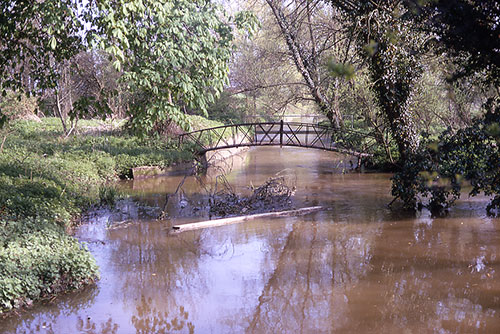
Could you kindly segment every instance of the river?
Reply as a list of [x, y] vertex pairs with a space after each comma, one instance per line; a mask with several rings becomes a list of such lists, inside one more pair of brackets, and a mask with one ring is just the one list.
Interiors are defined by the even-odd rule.
[[[500, 333], [500, 219], [485, 216], [486, 198], [462, 198], [446, 217], [434, 218], [425, 209], [416, 217], [389, 210], [386, 206], [390, 201], [390, 174], [342, 173], [350, 164], [347, 158], [331, 152], [309, 149], [265, 147], [252, 149], [238, 162], [232, 164], [228, 179], [237, 191], [244, 191], [248, 184], [257, 185], [279, 172], [284, 173], [297, 188], [293, 203], [295, 207], [322, 205], [329, 209], [305, 216], [248, 221], [244, 223], [169, 235], [170, 225], [201, 220], [188, 206], [202, 200], [200, 186], [191, 176], [183, 186], [187, 207], [169, 201], [170, 221], [158, 221], [153, 218], [164, 203], [165, 193], [172, 193], [183, 178], [182, 174], [127, 182], [121, 184], [132, 197], [120, 202], [116, 211], [98, 210], [74, 234], [86, 243], [100, 265], [101, 279], [96, 285], [36, 305], [0, 322], [0, 333], [492, 333]], [[207, 188], [213, 187], [213, 177], [205, 177]], [[113, 222], [128, 221], [122, 225]]]

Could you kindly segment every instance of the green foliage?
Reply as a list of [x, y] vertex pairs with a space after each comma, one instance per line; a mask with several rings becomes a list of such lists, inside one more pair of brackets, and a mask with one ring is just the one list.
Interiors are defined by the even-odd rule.
[[[228, 63], [232, 52], [233, 24], [252, 33], [258, 22], [251, 12], [240, 12], [233, 18], [225, 19], [223, 10], [215, 1], [205, 0], [120, 0], [98, 1], [57, 0], [23, 1], [5, 1], [0, 4], [0, 21], [4, 23], [0, 27], [0, 89], [5, 95], [6, 89], [25, 90], [30, 94], [43, 94], [47, 89], [76, 88], [67, 79], [70, 61], [77, 64], [79, 51], [105, 51], [132, 97], [127, 110], [132, 128], [149, 132], [159, 125], [172, 122], [189, 130], [189, 124], [185, 109], [198, 110], [206, 115], [206, 109], [222, 91], [227, 81]], [[105, 115], [111, 112], [111, 107], [103, 96], [113, 98], [110, 87], [104, 87], [101, 81], [98, 94], [78, 96], [68, 101], [71, 117], [81, 117], [90, 111]], [[0, 109], [0, 127], [8, 120]]]
[[102, 185], [99, 189], [99, 197], [100, 203], [109, 206], [114, 206], [116, 199], [118, 196], [117, 188], [115, 186], [111, 185]]
[[455, 78], [470, 76], [476, 73], [481, 73], [481, 79], [486, 83], [498, 87], [500, 83], [500, 54], [498, 50], [498, 37], [500, 33], [500, 27], [497, 23], [500, 15], [500, 7], [498, 1], [484, 0], [424, 0], [417, 1], [413, 0], [408, 3], [413, 4], [416, 12], [420, 14], [418, 19], [424, 22], [423, 28], [439, 38], [436, 49], [437, 53], [446, 54], [458, 65], [454, 74]]
[[79, 288], [83, 285], [93, 282], [98, 276], [98, 270], [95, 262], [86, 248], [79, 244], [77, 240], [65, 234], [63, 230], [58, 229], [54, 226], [40, 229], [41, 226], [47, 225], [47, 221], [26, 220], [22, 221], [0, 221], [2, 233], [0, 243], [4, 245], [0, 250], [0, 309], [10, 309], [18, 307], [35, 299], [65, 290]]
[[0, 58], [0, 91], [5, 92], [8, 88], [16, 90], [24, 86], [23, 75], [28, 73], [39, 89], [54, 87], [58, 75], [52, 64], [69, 58], [78, 52], [81, 46], [81, 39], [78, 33], [82, 29], [82, 24], [78, 19], [78, 2], [73, 0], [40, 1], [23, 0], [19, 1], [4, 1], [0, 2]]
[[[129, 134], [120, 130], [114, 133], [105, 133], [101, 135], [91, 134], [83, 136], [73, 136], [65, 140], [61, 138], [63, 134], [60, 123], [54, 118], [44, 118], [41, 124], [29, 121], [19, 121], [11, 125], [14, 133], [9, 136], [5, 144], [5, 155], [14, 174], [21, 170], [26, 170], [27, 177], [40, 175], [52, 175], [63, 176], [66, 170], [74, 170], [79, 172], [68, 176], [74, 184], [111, 180], [117, 175], [121, 177], [131, 176], [131, 168], [143, 165], [154, 165], [162, 167], [168, 166], [174, 162], [191, 160], [192, 156], [185, 151], [180, 151], [175, 147], [176, 143], [159, 138], [140, 138]], [[205, 126], [204, 121], [209, 125], [217, 126], [221, 124], [209, 121], [200, 116], [188, 116], [198, 126]], [[82, 128], [89, 127], [95, 127], [98, 123], [94, 121], [80, 121]], [[50, 166], [54, 166], [54, 170], [48, 170]], [[87, 174], [90, 170], [91, 174]]]
[[354, 2], [339, 0], [331, 0], [332, 5], [344, 11], [349, 18], [352, 28], [357, 30], [358, 54], [364, 53], [368, 60], [368, 68], [373, 84], [373, 90], [376, 96], [377, 103], [380, 109], [389, 122], [392, 134], [397, 143], [400, 156], [404, 159], [407, 154], [411, 154], [418, 147], [418, 135], [413, 117], [410, 108], [415, 87], [423, 72], [422, 57], [427, 36], [417, 29], [417, 23], [409, 24], [405, 18], [411, 17], [412, 12], [407, 9], [401, 1], [393, 0], [384, 0], [365, 2]]
[[218, 120], [213, 120], [197, 115], [190, 115], [189, 117], [189, 121], [191, 125], [193, 130], [198, 130], [215, 127], [222, 126], [224, 125], [224, 123]]
[[336, 60], [332, 58], [327, 62], [327, 67], [330, 73], [333, 77], [342, 77], [349, 80], [355, 77], [355, 69], [353, 65], [351, 64], [346, 64], [334, 61]]
[[239, 31], [241, 31], [249, 36], [251, 36], [255, 33], [257, 29], [261, 27], [261, 23], [255, 14], [250, 11], [244, 10], [237, 13], [236, 14], [233, 20], [235, 24]]
[[[415, 149], [418, 142], [417, 136], [409, 105], [415, 83], [422, 73], [422, 69], [418, 54], [412, 47], [420, 43], [420, 39], [414, 38], [411, 45], [407, 39], [403, 40], [404, 36], [410, 35], [411, 31], [404, 27], [404, 23], [391, 17], [387, 18], [381, 14], [390, 24], [384, 30], [379, 32], [378, 50], [371, 59], [370, 70], [379, 106], [389, 120], [393, 134], [398, 144], [400, 155], [403, 156]], [[392, 31], [398, 31], [398, 40], [394, 40]]]
[[406, 160], [402, 170], [394, 175], [392, 193], [403, 201], [406, 208], [414, 209], [416, 205], [429, 207], [433, 211], [439, 211], [450, 206], [460, 195], [461, 190], [466, 180], [472, 187], [469, 195], [474, 196], [482, 192], [488, 196], [494, 196], [487, 208], [488, 212], [496, 208], [500, 208], [500, 169], [499, 165], [500, 157], [500, 137], [495, 129], [499, 127], [500, 121], [500, 115], [499, 110], [489, 113], [486, 118], [476, 119], [473, 125], [457, 131], [448, 130], [441, 134], [437, 141], [428, 138], [422, 141], [417, 151]]
[[[200, 110], [205, 116], [208, 105], [222, 92], [224, 84], [228, 82], [227, 75], [228, 63], [231, 55], [233, 34], [230, 26], [221, 19], [222, 11], [215, 2], [203, 0], [192, 1], [184, 0], [167, 1], [153, 0], [141, 1], [115, 0], [98, 2], [88, 14], [96, 28], [95, 35], [99, 45], [115, 58], [114, 67], [123, 71], [123, 79], [137, 95], [130, 109], [131, 125], [134, 129], [152, 131], [158, 123], [174, 122], [188, 131], [189, 123], [185, 113], [185, 108]], [[244, 23], [247, 16], [241, 15], [237, 17], [240, 27]]]
[[13, 119], [22, 118], [26, 116], [32, 115], [35, 111], [37, 107], [37, 100], [33, 97], [28, 97], [22, 94], [17, 93], [17, 94], [10, 90], [5, 92], [5, 96], [0, 97], [0, 111], [9, 119]]
[[242, 123], [246, 111], [243, 99], [233, 95], [227, 92], [223, 92], [220, 97], [216, 99], [214, 103], [209, 106], [208, 110], [208, 114], [210, 118], [216, 120], [225, 124], [232, 124]]
[[8, 173], [16, 168], [14, 166], [6, 166], [3, 162], [1, 168], [3, 174], [0, 178], [0, 200], [3, 204], [3, 209], [15, 218], [35, 217], [48, 217], [52, 216], [54, 220], [63, 223], [69, 222], [71, 215], [71, 211], [65, 208], [69, 205], [68, 200], [60, 186], [52, 180], [38, 177], [34, 179], [25, 178], [13, 175], [8, 175]]
[[[118, 131], [99, 135], [92, 131], [87, 135], [62, 139], [63, 131], [57, 119], [42, 119], [42, 122], [20, 120], [12, 122], [0, 159], [0, 311], [17, 307], [34, 299], [68, 289], [77, 288], [96, 279], [97, 268], [91, 254], [73, 238], [68, 236], [65, 231], [84, 208], [96, 203], [112, 205], [118, 195], [116, 189], [109, 182], [119, 176], [131, 176], [131, 168], [143, 165], [167, 166], [174, 162], [193, 159], [188, 150], [178, 151], [169, 141], [157, 139], [148, 141]], [[81, 121], [84, 127], [95, 129], [99, 123], [95, 121]], [[196, 117], [198, 123], [202, 123], [202, 117]]]
[[[395, 142], [392, 140], [382, 144], [378, 143], [374, 146], [373, 151], [373, 156], [368, 158], [364, 161], [366, 167], [372, 170], [388, 172], [393, 172], [397, 170], [397, 167], [394, 162], [399, 160], [399, 154], [397, 146]], [[388, 150], [390, 151], [391, 157], [393, 160], [392, 162], [388, 154]], [[384, 148], [384, 144], [388, 146]]]

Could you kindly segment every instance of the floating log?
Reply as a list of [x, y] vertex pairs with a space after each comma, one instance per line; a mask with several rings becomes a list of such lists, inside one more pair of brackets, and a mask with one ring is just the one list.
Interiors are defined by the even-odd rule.
[[277, 212], [270, 212], [250, 215], [233, 217], [211, 220], [194, 223], [190, 223], [186, 224], [176, 225], [172, 227], [173, 232], [182, 232], [186, 231], [226, 225], [233, 224], [255, 219], [276, 217], [297, 216], [303, 215], [322, 210], [324, 208], [321, 206], [316, 206], [312, 207], [308, 207], [294, 210], [290, 210]]

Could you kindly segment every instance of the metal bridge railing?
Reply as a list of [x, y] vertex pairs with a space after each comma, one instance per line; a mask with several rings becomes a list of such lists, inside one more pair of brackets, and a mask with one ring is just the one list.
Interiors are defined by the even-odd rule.
[[316, 124], [293, 122], [286, 122], [282, 121], [278, 122], [244, 123], [227, 125], [199, 130], [179, 135], [179, 144], [189, 142], [193, 143], [200, 154], [213, 150], [246, 146], [290, 146], [321, 149], [358, 155], [367, 155], [370, 148], [374, 146], [375, 142], [374, 138], [365, 133], [350, 129], [338, 129]]

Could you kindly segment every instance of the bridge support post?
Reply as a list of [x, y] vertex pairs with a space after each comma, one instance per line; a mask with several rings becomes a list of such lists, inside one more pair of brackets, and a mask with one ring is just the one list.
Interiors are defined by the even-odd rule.
[[208, 162], [206, 154], [206, 151], [205, 153], [198, 155], [196, 159], [200, 165], [202, 173], [203, 172], [205, 172], [208, 168]]
[[283, 128], [284, 122], [282, 119], [280, 122], [280, 148], [282, 148], [283, 142]]

